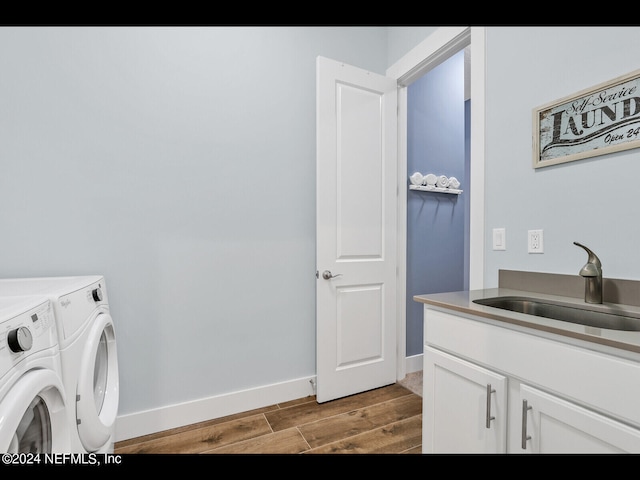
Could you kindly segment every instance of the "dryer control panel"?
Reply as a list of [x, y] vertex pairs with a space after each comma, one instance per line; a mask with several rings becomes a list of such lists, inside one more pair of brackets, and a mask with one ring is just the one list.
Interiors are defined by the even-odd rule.
[[77, 335], [82, 327], [86, 327], [86, 320], [100, 307], [108, 308], [107, 294], [104, 281], [98, 281], [61, 297], [54, 305], [57, 310], [59, 322], [59, 327], [62, 332], [65, 344]]
[[79, 335], [88, 318], [97, 313], [98, 308], [108, 309], [108, 301], [104, 277], [100, 275], [56, 277], [26, 278], [0, 279], [0, 297], [14, 295], [43, 295], [51, 300], [56, 328], [59, 338], [59, 347], [62, 351]]
[[0, 297], [0, 378], [27, 357], [34, 356], [46, 350], [53, 350], [47, 355], [58, 353], [58, 342], [52, 306], [48, 299], [41, 297]]

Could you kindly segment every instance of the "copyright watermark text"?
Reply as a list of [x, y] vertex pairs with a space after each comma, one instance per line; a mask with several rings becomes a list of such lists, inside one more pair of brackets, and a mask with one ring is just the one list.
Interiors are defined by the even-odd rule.
[[58, 453], [37, 454], [25, 453], [6, 453], [1, 455], [2, 459], [1, 461], [3, 465], [93, 465], [97, 466], [113, 464], [116, 465], [121, 464], [122, 460], [120, 455], [90, 453], [86, 454]]

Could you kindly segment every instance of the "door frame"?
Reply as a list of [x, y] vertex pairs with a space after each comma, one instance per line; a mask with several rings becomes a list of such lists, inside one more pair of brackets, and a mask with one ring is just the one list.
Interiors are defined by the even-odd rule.
[[440, 27], [388, 69], [386, 75], [397, 80], [398, 86], [398, 184], [397, 275], [397, 363], [397, 380], [405, 378], [407, 369], [406, 346], [406, 290], [407, 190], [406, 186], [407, 172], [407, 87], [416, 80], [467, 46], [472, 45], [470, 53], [470, 88], [473, 101], [471, 111], [470, 180], [469, 289], [482, 289], [484, 281], [484, 230], [485, 96], [485, 27]]

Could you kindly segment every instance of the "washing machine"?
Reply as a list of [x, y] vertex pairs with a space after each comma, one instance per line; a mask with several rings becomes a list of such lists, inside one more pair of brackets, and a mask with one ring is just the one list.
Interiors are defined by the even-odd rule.
[[43, 295], [50, 300], [58, 333], [62, 378], [67, 399], [67, 414], [70, 427], [70, 453], [113, 453], [115, 437], [115, 424], [119, 401], [119, 380], [115, 328], [110, 314], [105, 281], [103, 275], [89, 276], [0, 279], [0, 296], [32, 295]]
[[50, 301], [44, 297], [21, 296], [0, 298], [0, 453], [67, 453], [70, 447], [70, 431], [68, 417], [66, 392], [62, 379], [61, 360], [53, 310]]

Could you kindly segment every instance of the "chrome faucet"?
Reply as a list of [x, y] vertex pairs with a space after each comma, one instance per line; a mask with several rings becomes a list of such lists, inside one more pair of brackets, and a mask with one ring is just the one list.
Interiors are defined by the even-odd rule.
[[584, 245], [574, 241], [574, 245], [578, 246], [584, 249], [589, 254], [587, 262], [578, 274], [585, 278], [585, 303], [601, 304], [603, 300], [602, 264], [596, 254]]

